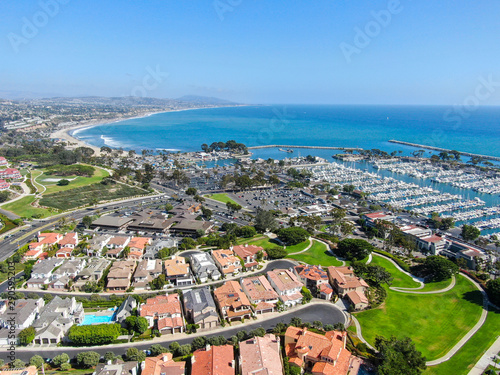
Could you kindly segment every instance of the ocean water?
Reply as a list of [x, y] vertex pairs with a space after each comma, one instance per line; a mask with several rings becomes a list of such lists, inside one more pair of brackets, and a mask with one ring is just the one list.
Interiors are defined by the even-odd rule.
[[[144, 149], [178, 151], [199, 151], [201, 144], [232, 139], [250, 146], [274, 144], [313, 146], [359, 147], [367, 149], [377, 148], [388, 152], [401, 150], [403, 154], [410, 154], [416, 148], [389, 143], [390, 139], [500, 157], [500, 107], [480, 107], [468, 112], [456, 112], [453, 107], [433, 106], [343, 106], [321, 105], [272, 105], [202, 109], [164, 113], [76, 130], [74, 136], [92, 145], [140, 151]], [[291, 155], [273, 148], [254, 151], [255, 156], [281, 158]], [[330, 150], [297, 150], [293, 155], [313, 153], [318, 156], [329, 157], [334, 153]]]

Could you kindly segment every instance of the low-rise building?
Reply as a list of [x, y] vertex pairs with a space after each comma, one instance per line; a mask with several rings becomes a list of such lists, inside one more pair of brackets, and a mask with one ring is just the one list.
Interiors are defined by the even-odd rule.
[[124, 323], [126, 318], [132, 315], [134, 309], [137, 308], [137, 302], [135, 298], [129, 295], [122, 303], [116, 311], [115, 314], [115, 321], [121, 324], [123, 324]]
[[221, 278], [221, 274], [211, 256], [207, 253], [198, 253], [190, 255], [191, 263], [191, 267], [194, 274], [202, 284], [210, 279], [214, 280], [218, 280]]
[[299, 265], [294, 268], [295, 272], [298, 277], [307, 288], [311, 290], [315, 293], [317, 292], [321, 284], [327, 284], [329, 281], [327, 271], [323, 270], [321, 266], [311, 265]]
[[12, 329], [12, 328], [22, 330], [32, 325], [37, 315], [44, 305], [44, 300], [40, 298], [36, 300], [26, 299], [15, 300], [15, 304], [11, 302], [7, 308], [7, 310], [0, 314], [0, 327]]
[[97, 365], [92, 375], [138, 375], [139, 363], [136, 361], [125, 362], [120, 359], [116, 359], [111, 363], [101, 363]]
[[191, 375], [235, 375], [236, 371], [234, 352], [234, 347], [231, 345], [211, 346], [209, 345], [205, 348], [196, 350], [193, 354], [191, 361], [192, 366]]
[[361, 310], [366, 309], [369, 305], [369, 301], [365, 294], [359, 291], [355, 290], [347, 293], [346, 292], [346, 296], [349, 301], [355, 310]]
[[208, 287], [200, 287], [202, 288], [191, 289], [183, 292], [185, 315], [189, 322], [200, 326], [200, 329], [208, 329], [217, 327], [219, 324], [219, 316], [217, 312], [216, 305]]
[[259, 253], [262, 255], [262, 259], [267, 259], [267, 254], [263, 248], [259, 246], [244, 244], [246, 245], [241, 245], [235, 246], [231, 248], [235, 254], [237, 256], [243, 260], [245, 268], [248, 270], [251, 270], [256, 268], [258, 264], [257, 258]]
[[253, 375], [257, 374], [276, 375], [283, 375], [283, 369], [280, 352], [280, 344], [279, 337], [272, 334], [266, 334], [264, 337], [258, 337], [258, 336], [248, 340], [240, 342], [239, 347], [240, 355], [239, 359], [240, 371], [241, 375]]
[[221, 249], [212, 251], [212, 256], [217, 266], [223, 275], [236, 275], [240, 273], [242, 269], [241, 261], [234, 253], [231, 249]]
[[68, 331], [74, 324], [78, 324], [82, 322], [84, 317], [84, 310], [81, 302], [77, 302], [74, 297], [63, 299], [57, 296], [43, 307], [37, 319], [34, 321], [33, 326], [36, 331], [35, 339], [34, 340], [35, 344], [56, 344], [62, 341]]
[[438, 255], [449, 247], [449, 244], [445, 237], [440, 236], [435, 234], [429, 236], [417, 238], [416, 239], [417, 248], [422, 252], [431, 254], [432, 255]]
[[132, 260], [126, 260], [122, 261], [115, 261], [111, 267], [107, 276], [107, 289], [110, 291], [119, 291], [123, 292], [127, 290], [130, 286], [132, 276], [136, 266], [136, 262]]
[[143, 260], [139, 262], [133, 276], [133, 283], [132, 285], [135, 289], [140, 290], [150, 289], [149, 283], [163, 273], [163, 267], [161, 259], [151, 259], [149, 260]]
[[142, 259], [145, 247], [150, 244], [151, 244], [152, 240], [151, 238], [147, 237], [132, 237], [132, 238], [128, 244], [130, 251], [128, 258], [138, 260]]
[[252, 306], [241, 286], [237, 281], [227, 281], [220, 287], [215, 289], [214, 292], [215, 300], [224, 319], [231, 321], [246, 319], [250, 318], [252, 315]]
[[187, 286], [196, 284], [193, 276], [190, 270], [189, 264], [187, 264], [184, 257], [177, 256], [173, 256], [172, 258], [167, 260], [164, 262], [165, 276], [166, 281], [173, 285], [178, 286]]
[[149, 324], [149, 328], [153, 328], [156, 327], [162, 334], [175, 333], [183, 333], [185, 328], [179, 296], [177, 293], [147, 299], [146, 303], [142, 304], [140, 307], [140, 316], [146, 318]]
[[108, 242], [112, 237], [111, 235], [98, 235], [94, 237], [88, 241], [87, 254], [89, 256], [97, 256], [101, 255], [101, 252], [103, 248]]
[[84, 284], [89, 281], [97, 282], [101, 279], [105, 271], [111, 263], [108, 259], [92, 257], [89, 260], [85, 268], [78, 273], [75, 279], [75, 286], [80, 286]]
[[164, 248], [168, 248], [169, 249], [177, 246], [178, 245], [178, 241], [174, 239], [170, 238], [166, 238], [168, 239], [163, 239], [154, 241], [148, 246], [147, 246], [143, 256], [144, 259], [156, 259], [159, 251]]
[[291, 366], [296, 366], [306, 371], [319, 375], [335, 374], [344, 375], [348, 374], [352, 358], [351, 354], [346, 348], [346, 342], [347, 332], [331, 331], [327, 332], [324, 336], [307, 330], [307, 328], [302, 328], [290, 326], [287, 330], [284, 337], [285, 352]]
[[256, 306], [254, 308], [256, 314], [270, 312], [274, 312], [277, 303], [279, 299], [277, 292], [273, 288], [264, 275], [245, 278], [241, 281], [242, 288], [247, 295], [251, 303]]
[[103, 229], [119, 231], [125, 229], [134, 219], [130, 217], [122, 217], [110, 215], [105, 215], [93, 221], [90, 227], [91, 229], [95, 229], [99, 228]]
[[278, 294], [280, 299], [284, 303], [286, 307], [290, 307], [301, 303], [303, 297], [301, 291], [303, 285], [292, 271], [285, 269], [276, 269], [267, 273], [267, 277], [271, 284]]
[[155, 357], [147, 357], [143, 363], [142, 368], [141, 375], [185, 375], [186, 362], [182, 361], [177, 362], [172, 359], [173, 357], [171, 353], [163, 353]]
[[21, 173], [16, 169], [14, 168], [5, 168], [7, 169], [0, 170], [0, 178], [5, 179], [21, 179], [22, 177]]
[[328, 267], [328, 273], [331, 285], [332, 285], [335, 291], [341, 298], [345, 297], [348, 292], [356, 291], [364, 295], [367, 290], [368, 290], [369, 286], [362, 278], [356, 277], [352, 268], [350, 267]]
[[10, 185], [9, 183], [2, 179], [0, 179], [0, 190], [5, 190], [9, 189]]
[[39, 289], [47, 287], [53, 279], [53, 272], [55, 268], [61, 265], [65, 260], [61, 258], [51, 258], [47, 259], [44, 259], [40, 261], [33, 266], [30, 279], [27, 282], [27, 288], [37, 288]]

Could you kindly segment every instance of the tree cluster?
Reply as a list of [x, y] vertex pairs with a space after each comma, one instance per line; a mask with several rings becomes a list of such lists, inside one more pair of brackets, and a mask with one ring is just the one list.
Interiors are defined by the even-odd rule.
[[114, 340], [121, 334], [121, 326], [118, 324], [97, 324], [99, 325], [72, 326], [67, 334], [70, 341], [79, 346], [82, 345], [103, 345], [111, 343]]
[[337, 248], [335, 252], [341, 257], [351, 261], [354, 260], [361, 260], [367, 257], [373, 250], [373, 246], [368, 242], [362, 239], [345, 239], [338, 242]]

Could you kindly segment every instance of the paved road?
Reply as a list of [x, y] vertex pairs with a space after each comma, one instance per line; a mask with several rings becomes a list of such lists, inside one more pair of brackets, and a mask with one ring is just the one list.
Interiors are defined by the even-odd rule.
[[[239, 324], [234, 327], [227, 327], [212, 331], [210, 333], [202, 332], [193, 335], [177, 334], [173, 336], [165, 336], [141, 343], [131, 343], [105, 346], [96, 348], [49, 347], [16, 348], [16, 357], [24, 361], [28, 361], [33, 355], [38, 354], [45, 358], [52, 358], [57, 355], [62, 353], [66, 353], [71, 357], [75, 356], [78, 352], [92, 350], [97, 352], [102, 355], [109, 351], [113, 351], [117, 355], [124, 354], [127, 349], [132, 346], [142, 350], [147, 349], [153, 344], [160, 344], [167, 347], [171, 342], [176, 341], [181, 345], [191, 343], [194, 337], [199, 336], [211, 337], [213, 336], [222, 335], [229, 338], [237, 332], [241, 330], [251, 331], [256, 328], [262, 327], [266, 329], [270, 329], [276, 326], [278, 322], [288, 323], [292, 317], [298, 317], [306, 322], [321, 321], [325, 324], [346, 323], [344, 314], [333, 304], [325, 302], [315, 302], [308, 305], [299, 307], [298, 309], [278, 314], [273, 314], [268, 318], [265, 316], [259, 321], [252, 323]], [[6, 358], [7, 354], [7, 348], [0, 348], [0, 358]]]

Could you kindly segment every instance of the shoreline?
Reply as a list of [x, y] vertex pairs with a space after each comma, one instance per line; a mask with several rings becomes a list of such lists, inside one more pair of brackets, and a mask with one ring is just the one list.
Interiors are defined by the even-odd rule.
[[[238, 105], [236, 106], [232, 106], [202, 107], [179, 109], [160, 111], [147, 112], [142, 115], [137, 115], [130, 117], [117, 117], [113, 119], [100, 119], [88, 120], [78, 124], [64, 128], [58, 129], [54, 131], [50, 134], [50, 138], [55, 138], [63, 141], [68, 144], [67, 148], [72, 149], [80, 147], [87, 147], [93, 149], [96, 157], [101, 155], [100, 147], [92, 145], [69, 133], [78, 130], [116, 123], [128, 120], [144, 118], [159, 114], [165, 113], [186, 111], [203, 109], [220, 108], [233, 107], [248, 106], [246, 105]], [[122, 153], [128, 152], [124, 150]]]

